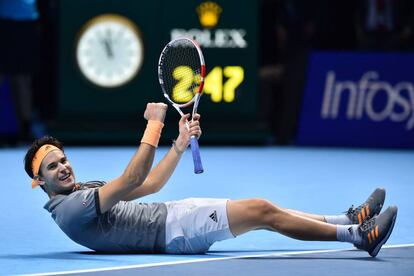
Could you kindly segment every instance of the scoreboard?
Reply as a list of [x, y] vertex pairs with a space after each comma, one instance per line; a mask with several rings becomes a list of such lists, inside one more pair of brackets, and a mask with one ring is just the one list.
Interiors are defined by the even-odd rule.
[[[164, 101], [157, 79], [157, 65], [160, 52], [169, 40], [182, 36], [193, 38], [199, 43], [203, 51], [206, 64], [206, 75], [204, 93], [200, 103], [199, 111], [202, 115], [203, 140], [213, 142], [258, 141], [267, 136], [266, 125], [259, 118], [257, 104], [260, 97], [257, 84], [258, 26], [257, 1], [241, 1], [233, 0], [209, 1], [182, 0], [178, 1], [157, 0], [149, 1], [109, 0], [61, 0], [59, 4], [59, 24], [58, 88], [58, 112], [56, 120], [51, 126], [52, 133], [66, 140], [81, 142], [95, 141], [108, 142], [131, 142], [137, 140], [145, 123], [142, 116], [147, 102]], [[175, 138], [177, 130], [178, 115], [170, 109], [167, 118], [165, 139]], [[184, 78], [194, 78], [190, 71]]]

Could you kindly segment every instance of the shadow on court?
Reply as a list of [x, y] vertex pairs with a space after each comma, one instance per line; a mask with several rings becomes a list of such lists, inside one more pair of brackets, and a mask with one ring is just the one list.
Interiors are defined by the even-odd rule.
[[88, 258], [83, 255], [84, 254], [80, 254], [77, 252], [50, 252], [52, 253], [32, 254], [8, 254], [0, 255], [0, 259], [7, 260], [20, 260], [18, 259], [25, 260], [41, 259], [58, 260], [75, 260], [88, 261], [86, 260], [95, 261], [100, 261], [104, 263], [108, 262], [108, 261], [107, 257], [106, 259]]

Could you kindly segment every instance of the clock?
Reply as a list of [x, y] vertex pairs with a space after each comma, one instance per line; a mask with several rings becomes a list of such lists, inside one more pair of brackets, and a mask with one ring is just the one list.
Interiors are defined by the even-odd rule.
[[85, 24], [78, 35], [76, 43], [76, 60], [80, 71], [87, 80], [98, 86], [106, 88], [112, 88], [121, 86], [129, 82], [136, 76], [140, 69], [143, 61], [143, 44], [138, 27], [130, 20], [123, 16], [115, 14], [104, 14], [93, 18]]

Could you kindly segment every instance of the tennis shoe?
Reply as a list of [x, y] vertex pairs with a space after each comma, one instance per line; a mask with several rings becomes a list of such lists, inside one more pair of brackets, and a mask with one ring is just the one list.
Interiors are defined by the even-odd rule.
[[356, 248], [366, 251], [373, 257], [377, 255], [381, 248], [383, 244], [385, 244], [392, 232], [395, 222], [397, 215], [398, 208], [395, 206], [390, 206], [381, 214], [363, 222], [358, 228], [358, 230], [361, 236], [362, 240], [361, 244], [355, 245]]
[[346, 214], [351, 221], [352, 224], [361, 224], [365, 221], [379, 214], [383, 206], [385, 198], [385, 189], [381, 188], [377, 188], [369, 197], [365, 202], [356, 208], [352, 205], [348, 210]]

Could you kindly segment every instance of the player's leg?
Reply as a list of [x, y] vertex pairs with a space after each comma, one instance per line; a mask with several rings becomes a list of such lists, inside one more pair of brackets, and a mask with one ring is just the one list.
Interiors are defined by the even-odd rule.
[[392, 232], [397, 214], [397, 207], [392, 206], [379, 215], [365, 221], [361, 225], [357, 224], [349, 225], [335, 225], [308, 218], [290, 213], [270, 202], [262, 199], [247, 199], [247, 200], [227, 201], [227, 213], [230, 230], [235, 236], [240, 235], [249, 231], [259, 229], [266, 229], [277, 232], [296, 239], [304, 240], [337, 241], [350, 242], [357, 247], [366, 251], [372, 256], [376, 256], [382, 246], [387, 240]]
[[324, 222], [326, 222], [325, 217], [322, 215], [307, 213], [302, 211], [291, 209], [286, 209], [284, 208], [283, 210], [289, 213], [299, 216], [308, 218], [319, 221]]
[[307, 240], [337, 240], [336, 235], [336, 226], [292, 213], [285, 210], [268, 201], [261, 199], [248, 199], [246, 200], [236, 200], [227, 202], [227, 211], [230, 228], [232, 232], [235, 236], [245, 233], [252, 230], [261, 229], [266, 229], [277, 232], [296, 239]]
[[375, 216], [379, 214], [381, 210], [385, 200], [385, 189], [381, 188], [376, 188], [371, 194], [364, 203], [361, 204], [357, 207], [351, 206], [348, 211], [342, 214], [336, 215], [321, 215], [306, 213], [301, 211], [289, 209], [283, 209], [286, 211], [293, 214], [309, 218], [316, 220], [333, 224], [345, 225], [352, 224], [362, 224], [363, 221]]

